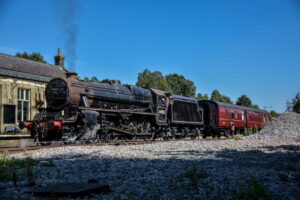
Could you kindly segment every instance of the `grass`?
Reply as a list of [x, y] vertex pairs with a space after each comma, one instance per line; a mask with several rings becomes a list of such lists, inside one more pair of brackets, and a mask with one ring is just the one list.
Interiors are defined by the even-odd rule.
[[15, 158], [10, 158], [4, 155], [0, 155], [0, 181], [6, 182], [11, 181], [13, 181], [16, 186], [17, 182], [17, 179], [27, 177], [28, 184], [33, 184], [34, 180], [33, 168], [36, 163], [32, 158], [21, 158], [23, 159]]
[[277, 174], [279, 178], [283, 181], [289, 181], [290, 179], [288, 175], [288, 174], [280, 172], [280, 173]]
[[192, 166], [186, 171], [177, 177], [179, 179], [177, 180], [182, 180], [186, 178], [190, 180], [190, 184], [187, 185], [196, 190], [198, 189], [198, 183], [200, 179], [203, 179], [209, 177], [208, 173], [204, 170], [202, 169], [198, 169], [194, 166]]
[[255, 177], [251, 178], [249, 185], [246, 187], [237, 192], [236, 199], [241, 200], [272, 200], [272, 197], [270, 193], [265, 187], [264, 185], [260, 183]]
[[193, 166], [190, 168], [185, 172], [180, 175], [179, 178], [188, 178], [192, 181], [194, 180], [198, 180], [202, 178], [206, 178], [208, 177], [208, 173], [205, 171], [201, 169], [202, 170], [198, 170], [195, 166]]
[[243, 135], [245, 136], [249, 136], [254, 134], [258, 132], [258, 129], [248, 129], [244, 131]]
[[231, 137], [233, 138], [231, 139], [238, 140], [242, 140], [244, 138], [240, 135], [235, 135]]

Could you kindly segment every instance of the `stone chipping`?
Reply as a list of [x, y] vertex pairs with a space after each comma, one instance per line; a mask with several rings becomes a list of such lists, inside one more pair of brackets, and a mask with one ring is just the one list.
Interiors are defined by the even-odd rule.
[[299, 114], [292, 112], [286, 112], [288, 113], [284, 113], [278, 117], [261, 130], [260, 132], [254, 135], [247, 137], [250, 138], [254, 138], [273, 137], [285, 138], [294, 137], [300, 136], [300, 114]]
[[[69, 146], [47, 149], [43, 149], [11, 155], [11, 157], [21, 158], [30, 157], [39, 162], [34, 168], [34, 178], [37, 186], [46, 186], [53, 183], [63, 183], [67, 182], [86, 183], [91, 180], [110, 185], [112, 192], [105, 194], [94, 194], [79, 199], [159, 199], [163, 200], [180, 199], [194, 199], [225, 200], [238, 199], [241, 191], [249, 189], [253, 179], [259, 182], [273, 199], [296, 200], [300, 198], [300, 139], [297, 134], [299, 115], [287, 113], [275, 120], [259, 133], [264, 136], [236, 138], [232, 139], [215, 139], [176, 141], [159, 141], [151, 144], [120, 146]], [[40, 199], [24, 192], [31, 188], [26, 186], [26, 182], [20, 182], [18, 187], [13, 187], [13, 182], [5, 183], [0, 183], [0, 199]], [[274, 127], [280, 130], [269, 135], [267, 131], [274, 132]], [[60, 199], [73, 199], [66, 197]]]

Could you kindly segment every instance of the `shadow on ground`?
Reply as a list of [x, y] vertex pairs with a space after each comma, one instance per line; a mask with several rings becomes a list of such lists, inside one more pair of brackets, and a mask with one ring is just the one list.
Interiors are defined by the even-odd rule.
[[[298, 145], [283, 145], [278, 147], [266, 146], [259, 150], [240, 151], [227, 149], [220, 151], [157, 151], [154, 149], [146, 153], [153, 155], [152, 159], [146, 158], [114, 158], [106, 156], [102, 156], [101, 151], [96, 151], [88, 155], [70, 155], [68, 154], [55, 157], [44, 158], [53, 165], [45, 166], [39, 164], [35, 168], [35, 176], [37, 184], [42, 184], [46, 185], [55, 182], [87, 182], [90, 180], [95, 180], [110, 185], [112, 192], [96, 198], [121, 199], [210, 199], [214, 200], [221, 199], [258, 199], [256, 195], [260, 195], [261, 199], [297, 199], [300, 195], [299, 188], [300, 184], [300, 149]], [[252, 183], [254, 179], [258, 182], [260, 188], [255, 188]], [[241, 191], [246, 191], [246, 197], [241, 196]]]

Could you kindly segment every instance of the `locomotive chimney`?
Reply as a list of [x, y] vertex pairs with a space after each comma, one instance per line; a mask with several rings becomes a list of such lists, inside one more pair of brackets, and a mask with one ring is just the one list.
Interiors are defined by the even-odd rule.
[[62, 49], [58, 48], [58, 54], [54, 57], [55, 61], [55, 65], [58, 66], [62, 67], [63, 69], [64, 67], [64, 57], [65, 56], [61, 55], [61, 50]]

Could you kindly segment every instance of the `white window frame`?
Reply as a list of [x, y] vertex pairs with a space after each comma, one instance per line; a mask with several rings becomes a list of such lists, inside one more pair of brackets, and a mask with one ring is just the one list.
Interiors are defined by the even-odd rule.
[[[31, 109], [30, 100], [30, 89], [18, 88], [18, 102], [17, 106], [18, 104], [17, 113], [18, 111], [17, 117], [18, 121], [23, 121], [30, 120], [30, 113]], [[28, 102], [28, 107], [27, 116], [28, 117], [24, 116], [24, 103], [27, 102]], [[19, 119], [19, 110], [21, 110], [21, 119]], [[19, 108], [19, 102], [21, 102], [21, 108]], [[26, 94], [27, 92], [27, 96]]]

